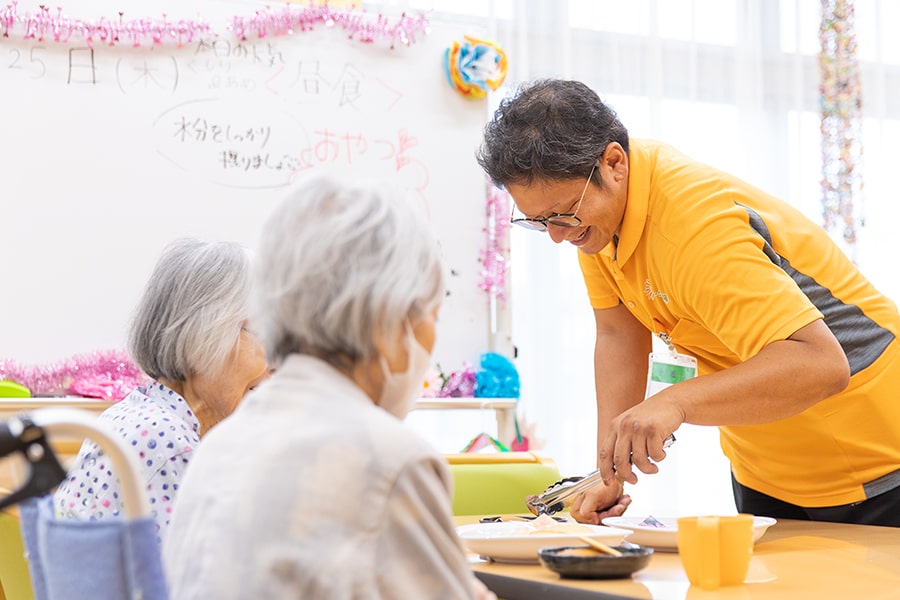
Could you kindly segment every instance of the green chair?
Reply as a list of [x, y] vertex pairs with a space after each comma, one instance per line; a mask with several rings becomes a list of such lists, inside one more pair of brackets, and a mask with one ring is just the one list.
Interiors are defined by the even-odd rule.
[[7, 398], [26, 398], [31, 396], [31, 392], [27, 387], [10, 380], [0, 380], [0, 397]]
[[33, 600], [34, 597], [18, 518], [7, 512], [0, 512], [0, 598], [7, 600]]
[[470, 515], [490, 515], [529, 514], [525, 501], [526, 497], [540, 492], [561, 478], [558, 468], [551, 459], [529, 452], [499, 452], [490, 454], [465, 453], [445, 455], [454, 481], [454, 491], [452, 503], [453, 514], [457, 516]]

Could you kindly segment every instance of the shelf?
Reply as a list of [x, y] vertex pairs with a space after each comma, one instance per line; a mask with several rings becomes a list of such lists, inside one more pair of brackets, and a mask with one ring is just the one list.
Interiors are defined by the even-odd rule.
[[[515, 415], [517, 400], [513, 398], [421, 398], [417, 400], [414, 409], [422, 410], [495, 410], [499, 436], [503, 439], [511, 439], [515, 434]], [[0, 398], [0, 419], [8, 418], [18, 413], [43, 408], [72, 408], [86, 410], [99, 414], [112, 405], [111, 401], [81, 397], [66, 396], [60, 397]]]
[[420, 398], [417, 402], [415, 408], [418, 409], [489, 409], [502, 410], [515, 409], [517, 401], [511, 398]]
[[515, 418], [517, 403], [517, 398], [467, 398], [419, 398], [415, 406], [415, 410], [456, 410], [460, 409], [477, 410], [494, 410], [497, 423], [497, 437], [501, 440], [510, 440], [515, 438], [516, 434]]
[[[81, 397], [66, 396], [60, 397], [0, 398], [0, 412], [8, 413], [39, 408], [56, 407], [76, 408], [102, 412], [107, 407], [113, 403], [106, 400]], [[419, 398], [415, 404], [416, 409], [468, 409], [515, 410], [518, 401], [513, 398]]]
[[99, 413], [114, 403], [110, 401], [92, 398], [64, 396], [66, 397], [52, 397], [0, 398], [0, 414], [13, 413], [41, 408], [60, 408], [60, 407], [81, 409]]

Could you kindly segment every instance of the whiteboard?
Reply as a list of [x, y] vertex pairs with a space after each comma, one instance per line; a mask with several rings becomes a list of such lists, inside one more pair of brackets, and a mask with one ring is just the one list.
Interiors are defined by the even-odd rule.
[[[491, 318], [488, 295], [479, 287], [485, 243], [486, 180], [474, 158], [487, 112], [486, 102], [461, 97], [445, 82], [442, 51], [453, 41], [478, 32], [456, 25], [431, 23], [431, 32], [410, 46], [394, 48], [350, 40], [340, 30], [323, 28], [300, 34], [242, 41], [226, 32], [227, 15], [252, 12], [253, 2], [169, 2], [168, 17], [204, 15], [220, 35], [183, 45], [96, 45], [30, 40], [15, 32], [0, 42], [3, 119], [0, 159], [3, 164], [1, 255], [3, 259], [0, 322], [0, 357], [36, 365], [94, 351], [124, 348], [128, 318], [163, 246], [178, 236], [234, 240], [255, 248], [263, 221], [301, 173], [334, 171], [345, 177], [389, 177], [422, 200], [441, 243], [449, 276], [448, 294], [441, 312], [434, 359], [447, 371], [478, 362], [480, 353], [489, 350], [505, 319]], [[162, 3], [128, 2], [130, 17], [159, 15]], [[75, 11], [116, 9], [95, 1], [66, 7]]]

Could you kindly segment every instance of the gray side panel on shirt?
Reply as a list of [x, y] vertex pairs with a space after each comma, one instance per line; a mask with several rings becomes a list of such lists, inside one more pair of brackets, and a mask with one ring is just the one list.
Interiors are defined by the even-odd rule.
[[810, 276], [797, 270], [790, 265], [789, 261], [775, 252], [767, 225], [758, 213], [743, 205], [739, 205], [747, 211], [749, 215], [751, 228], [761, 236], [765, 243], [763, 250], [769, 259], [791, 277], [801, 290], [824, 316], [825, 322], [840, 344], [849, 362], [851, 375], [857, 374], [875, 362], [881, 355], [894, 338], [893, 334], [865, 315], [858, 306], [845, 303], [832, 295], [831, 291], [818, 283]]

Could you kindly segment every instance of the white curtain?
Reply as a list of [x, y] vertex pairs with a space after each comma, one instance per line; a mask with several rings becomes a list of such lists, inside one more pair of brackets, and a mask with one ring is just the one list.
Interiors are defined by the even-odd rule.
[[[465, 19], [486, 28], [508, 53], [511, 68], [505, 86], [494, 96], [494, 102], [521, 82], [542, 76], [583, 80], [613, 106], [633, 136], [662, 139], [695, 158], [731, 172], [794, 204], [816, 222], [822, 223], [819, 186], [822, 165], [819, 128], [819, 0], [496, 0], [492, 1], [426, 0], [392, 4], [433, 10], [432, 18]], [[511, 237], [510, 312], [522, 389], [520, 410], [566, 475], [583, 474], [593, 469], [596, 456], [593, 369], [593, 321], [573, 246], [553, 244], [545, 234], [512, 228]], [[900, 2], [866, 0], [856, 4], [858, 52], [863, 74], [864, 151], [863, 162], [864, 197], [858, 199], [862, 217], [855, 246], [845, 248], [877, 286], [891, 297], [900, 298], [900, 281], [892, 258], [900, 255], [900, 238], [895, 231], [898, 210], [892, 183], [900, 155], [891, 140], [900, 129], [900, 105], [888, 101], [900, 84], [900, 40], [891, 27], [900, 18]], [[728, 465], [719, 449], [717, 429], [682, 426], [659, 475], [645, 475], [629, 490], [635, 500], [631, 513], [672, 516], [686, 513], [733, 512]]]

